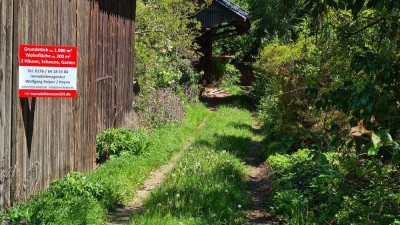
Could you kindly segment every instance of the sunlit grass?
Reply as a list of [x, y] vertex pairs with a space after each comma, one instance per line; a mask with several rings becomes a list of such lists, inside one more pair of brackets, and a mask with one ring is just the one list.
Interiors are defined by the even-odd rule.
[[253, 122], [249, 111], [232, 107], [223, 107], [211, 115], [205, 128], [198, 135], [194, 144], [185, 154], [174, 169], [167, 177], [161, 187], [154, 191], [146, 203], [143, 212], [133, 216], [131, 224], [243, 224], [245, 219], [245, 209], [249, 207], [250, 197], [246, 191], [247, 186], [244, 180], [246, 168], [242, 160], [252, 143], [251, 138], [253, 134], [251, 126]]
[[215, 114], [211, 115], [206, 128], [198, 136], [196, 140], [196, 144], [206, 146], [214, 149], [218, 151], [226, 151], [240, 158], [244, 157], [252, 145], [252, 138], [254, 134], [252, 126], [254, 122], [250, 112], [244, 109], [240, 109], [234, 106], [221, 107]]
[[[208, 114], [208, 110], [202, 105], [198, 105], [193, 108], [189, 108], [186, 120], [182, 125], [171, 125], [158, 128], [149, 134], [149, 145], [141, 155], [132, 155], [128, 153], [111, 159], [102, 165], [95, 171], [83, 175], [86, 180], [86, 186], [82, 186], [79, 182], [72, 180], [63, 183], [60, 188], [55, 189], [51, 187], [47, 190], [41, 192], [24, 204], [13, 206], [7, 212], [0, 210], [0, 224], [24, 224], [56, 224], [68, 225], [85, 224], [104, 224], [107, 216], [107, 210], [112, 210], [117, 203], [127, 203], [132, 201], [136, 191], [142, 187], [143, 183], [153, 170], [164, 164], [168, 163], [172, 155], [181, 149], [189, 141], [188, 138], [198, 132], [197, 128], [201, 122]], [[90, 190], [83, 189], [89, 186], [94, 190], [101, 191], [103, 195], [95, 197], [89, 194], [85, 195], [68, 195], [65, 193], [86, 193]], [[97, 184], [102, 186], [102, 188], [96, 186]]]
[[112, 159], [98, 169], [89, 175], [91, 179], [106, 184], [112, 192], [113, 196], [113, 203], [120, 203], [125, 204], [130, 202], [133, 198], [137, 189], [141, 188], [145, 180], [154, 169], [162, 165], [167, 163], [173, 154], [182, 148], [184, 144], [188, 141], [188, 137], [197, 133], [196, 129], [207, 114], [207, 110], [203, 105], [199, 105], [193, 108], [189, 108], [187, 118], [183, 125], [179, 126], [167, 126], [154, 130], [154, 132], [150, 134], [149, 139], [150, 141], [149, 146], [142, 155], [137, 156], [127, 155]]

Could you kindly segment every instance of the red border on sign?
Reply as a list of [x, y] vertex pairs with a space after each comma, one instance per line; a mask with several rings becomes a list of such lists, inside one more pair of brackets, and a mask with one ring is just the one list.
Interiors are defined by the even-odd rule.
[[78, 65], [78, 52], [77, 47], [63, 46], [48, 46], [34, 45], [30, 45], [20, 44], [19, 55], [19, 65], [22, 66], [48, 67], [61, 67], [76, 68]]
[[[65, 46], [55, 46], [33, 45], [21, 44], [19, 47], [19, 66], [34, 67], [46, 67], [69, 68], [78, 68], [78, 52], [77, 47]], [[36, 97], [43, 98], [77, 98], [77, 91], [73, 90], [37, 89], [19, 89], [19, 98], [32, 98]]]
[[32, 98], [36, 97], [43, 98], [76, 98], [77, 96], [77, 91], [75, 90], [43, 90], [31, 89], [33, 90], [27, 89], [22, 89], [24, 90], [19, 90], [19, 97], [24, 98]]

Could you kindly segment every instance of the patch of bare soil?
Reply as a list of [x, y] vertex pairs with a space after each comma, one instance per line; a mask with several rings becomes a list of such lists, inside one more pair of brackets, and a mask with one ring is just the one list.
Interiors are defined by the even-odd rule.
[[208, 107], [211, 111], [213, 111], [217, 110], [220, 104], [224, 102], [225, 102], [231, 98], [231, 94], [227, 91], [225, 90], [212, 87], [204, 87], [201, 94], [200, 98]]
[[[114, 212], [110, 213], [107, 225], [119, 225], [128, 224], [130, 219], [133, 215], [142, 211], [143, 209], [144, 200], [149, 197], [150, 193], [160, 185], [164, 180], [169, 172], [171, 172], [183, 154], [190, 146], [195, 138], [194, 133], [180, 151], [173, 155], [169, 163], [152, 172], [150, 176], [144, 183], [144, 188], [138, 190], [133, 201], [129, 204], [125, 206], [119, 208]], [[207, 116], [198, 127], [197, 130], [199, 130], [204, 127], [207, 120]]]
[[[278, 224], [268, 210], [268, 206], [267, 205], [271, 198], [272, 184], [270, 180], [271, 171], [270, 167], [266, 166], [265, 158], [261, 150], [261, 145], [259, 141], [253, 138], [253, 144], [245, 160], [250, 169], [248, 173], [247, 180], [251, 187], [250, 192], [252, 200], [252, 205], [251, 209], [247, 213], [247, 225], [267, 225]], [[260, 127], [255, 125], [253, 128], [255, 132], [259, 132]]]

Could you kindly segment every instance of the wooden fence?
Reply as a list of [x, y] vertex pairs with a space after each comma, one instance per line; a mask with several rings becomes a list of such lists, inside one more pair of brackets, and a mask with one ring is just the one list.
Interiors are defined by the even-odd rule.
[[[0, 0], [0, 206], [7, 207], [14, 203], [23, 201], [39, 190], [48, 187], [50, 181], [63, 176], [72, 171], [91, 171], [95, 165], [95, 137], [98, 132], [107, 128], [123, 126], [125, 115], [132, 106], [134, 43], [135, 0]], [[78, 50], [78, 97], [73, 99], [18, 98], [18, 53], [20, 44], [70, 46], [76, 46]]]

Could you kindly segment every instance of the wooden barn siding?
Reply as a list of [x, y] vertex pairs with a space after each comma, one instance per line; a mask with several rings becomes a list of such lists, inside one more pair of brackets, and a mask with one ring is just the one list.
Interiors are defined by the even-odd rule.
[[11, 142], [11, 119], [12, 83], [12, 78], [10, 75], [12, 72], [12, 36], [13, 16], [12, 18], [13, 1], [8, 1], [0, 0], [0, 205], [6, 205], [10, 198], [10, 188], [9, 181], [11, 154], [10, 156]]
[[[125, 115], [131, 107], [132, 103], [134, 29], [135, 1], [127, 0], [70, 0], [66, 1], [54, 0], [0, 0], [0, 159], [0, 206], [7, 207], [13, 202], [21, 202], [39, 190], [48, 187], [50, 181], [61, 177], [72, 171], [91, 171], [95, 164], [95, 135], [106, 128], [123, 126]], [[20, 44], [78, 46], [78, 99], [47, 99], [39, 98], [21, 99], [17, 97], [18, 85], [18, 53]], [[10, 183], [5, 179], [14, 174]]]

